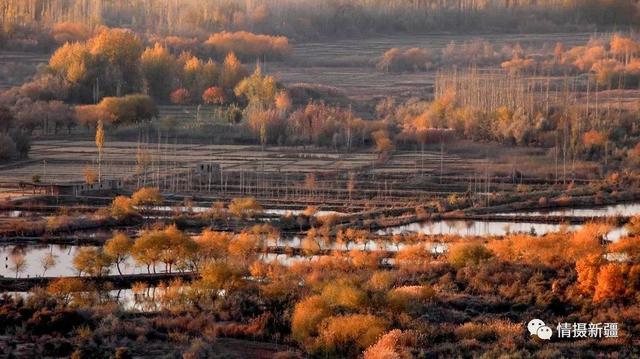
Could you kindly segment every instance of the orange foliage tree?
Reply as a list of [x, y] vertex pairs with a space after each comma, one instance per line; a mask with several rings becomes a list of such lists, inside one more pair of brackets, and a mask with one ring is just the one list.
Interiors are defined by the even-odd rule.
[[625, 293], [625, 283], [620, 264], [612, 263], [608, 263], [600, 268], [600, 270], [597, 275], [597, 282], [594, 293], [593, 300], [596, 302], [607, 300], [617, 300], [622, 299]]
[[212, 105], [222, 105], [225, 101], [225, 97], [223, 89], [220, 87], [208, 87], [201, 96], [205, 104]]

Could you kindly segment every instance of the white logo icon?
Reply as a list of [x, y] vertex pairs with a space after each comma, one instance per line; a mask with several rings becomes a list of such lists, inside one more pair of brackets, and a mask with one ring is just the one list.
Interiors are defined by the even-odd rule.
[[531, 335], [535, 335], [539, 338], [545, 340], [549, 340], [552, 336], [553, 332], [551, 328], [547, 326], [542, 320], [538, 319], [533, 319], [528, 323], [527, 328]]

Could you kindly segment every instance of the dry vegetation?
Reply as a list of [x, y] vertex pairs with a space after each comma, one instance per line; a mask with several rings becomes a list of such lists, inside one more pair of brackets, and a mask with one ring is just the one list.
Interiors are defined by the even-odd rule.
[[[637, 19], [636, 2], [625, 0], [612, 3], [608, 1], [523, 1], [512, 4], [498, 1], [474, 1], [462, 3], [441, 2], [401, 3], [382, 1], [360, 1], [328, 3], [299, 0], [269, 1], [248, 4], [240, 1], [218, 2], [185, 1], [178, 4], [166, 0], [149, 10], [143, 1], [116, 1], [105, 4], [98, 0], [58, 3], [47, 0], [9, 0], [0, 7], [0, 17], [7, 26], [3, 29], [1, 40], [9, 34], [7, 41], [13, 47], [46, 46], [46, 41], [84, 38], [87, 32], [86, 28], [102, 24], [110, 26], [130, 25], [133, 29], [153, 32], [194, 35], [223, 30], [245, 30], [305, 38], [345, 36], [397, 32], [422, 33], [435, 30], [485, 30], [556, 31], [560, 29], [591, 28], [633, 24]], [[53, 34], [40, 34], [34, 28], [38, 24], [53, 28]], [[85, 25], [53, 26], [58, 23], [69, 21]]]
[[[605, 217], [544, 211], [636, 201], [640, 198], [640, 138], [638, 90], [640, 83], [640, 44], [635, 33], [605, 33], [638, 25], [637, 1], [421, 1], [417, 2], [270, 0], [253, 2], [237, 1], [100, 1], [5, 0], [0, 2], [0, 49], [15, 52], [0, 53], [0, 109], [0, 185], [0, 235], [5, 255], [0, 298], [0, 353], [15, 357], [124, 358], [137, 357], [394, 358], [471, 357], [637, 357], [640, 322], [640, 215], [634, 212]], [[525, 324], [534, 317], [550, 323], [619, 323], [618, 338], [543, 341], [529, 334]], [[448, 33], [490, 31], [480, 39], [456, 35], [423, 35], [435, 31]], [[549, 35], [503, 34], [512, 31], [590, 31]], [[471, 227], [506, 225], [504, 229], [471, 235]], [[535, 227], [513, 232], [509, 224], [548, 226], [537, 236]], [[47, 246], [69, 245], [64, 257]], [[430, 232], [432, 226], [455, 228], [450, 231]]]
[[[39, 345], [27, 346], [17, 336], [13, 341], [28, 355], [93, 355], [123, 351], [141, 355], [142, 347], [160, 346], [169, 352], [185, 355], [213, 355], [225, 338], [285, 343], [286, 357], [313, 356], [378, 358], [380, 354], [416, 357], [431, 356], [531, 354], [552, 351], [557, 355], [579, 355], [585, 351], [604, 352], [588, 340], [542, 342], [529, 336], [523, 324], [533, 317], [544, 317], [548, 322], [601, 320], [621, 325], [618, 339], [605, 339], [607, 352], [629, 357], [637, 354], [632, 344], [637, 324], [638, 245], [636, 216], [630, 223], [630, 236], [612, 244], [603, 244], [602, 237], [609, 229], [602, 223], [588, 224], [575, 233], [559, 232], [539, 237], [522, 234], [483, 239], [446, 238], [449, 249], [444, 255], [431, 251], [423, 236], [408, 235], [393, 239], [407, 245], [396, 252], [377, 249], [349, 249], [349, 241], [364, 242], [377, 236], [362, 230], [333, 233], [327, 223], [319, 223], [305, 235], [308, 241], [318, 241], [315, 248], [301, 243], [303, 258], [283, 264], [265, 255], [280, 235], [272, 225], [253, 225], [236, 234], [207, 230], [194, 237], [173, 226], [145, 229], [134, 241], [123, 234], [115, 234], [102, 249], [78, 250], [73, 264], [79, 272], [91, 275], [52, 281], [44, 288], [34, 288], [26, 299], [2, 298], [0, 330], [9, 337], [21, 330]], [[129, 255], [152, 271], [161, 263], [165, 271], [198, 271], [197, 280], [174, 279], [152, 287], [141, 282], [131, 284], [133, 308], [147, 312], [144, 316], [133, 316], [122, 310], [117, 300], [101, 294], [110, 287], [99, 279], [108, 267], [117, 266]], [[227, 209], [215, 205], [212, 209], [248, 221], [238, 208], [255, 208], [247, 199], [239, 199]], [[147, 188], [133, 196], [137, 202], [157, 202], [156, 194]], [[342, 246], [322, 253], [319, 249], [336, 242]], [[133, 340], [126, 351], [120, 348], [125, 337]], [[49, 335], [58, 338], [55, 344], [43, 345]], [[625, 253], [625, 260], [613, 259], [612, 254]], [[378, 238], [383, 243], [391, 238]]]

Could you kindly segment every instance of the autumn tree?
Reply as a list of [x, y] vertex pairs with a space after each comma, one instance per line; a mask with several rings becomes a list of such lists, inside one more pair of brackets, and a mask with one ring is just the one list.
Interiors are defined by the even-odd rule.
[[103, 121], [99, 121], [97, 127], [96, 126], [95, 142], [98, 152], [98, 182], [101, 183], [101, 178], [102, 160], [104, 151], [105, 139], [105, 133]]
[[54, 24], [52, 31], [52, 35], [54, 39], [58, 44], [73, 43], [82, 42], [87, 40], [91, 35], [91, 31], [85, 24], [74, 22], [63, 22]]
[[191, 102], [191, 95], [188, 89], [184, 88], [179, 88], [171, 92], [171, 93], [169, 97], [172, 104], [179, 105], [183, 105], [187, 104]]
[[230, 213], [239, 219], [243, 219], [252, 218], [261, 213], [263, 209], [261, 205], [252, 197], [248, 197], [244, 198], [234, 198], [231, 202], [228, 207]]
[[220, 87], [208, 87], [202, 95], [202, 99], [205, 104], [212, 105], [220, 105], [225, 103], [225, 99], [224, 90]]
[[207, 260], [224, 261], [229, 256], [228, 248], [233, 236], [231, 233], [214, 231], [207, 229], [199, 236], [194, 239], [198, 249], [196, 253], [197, 259], [196, 264]]
[[40, 259], [40, 263], [43, 269], [42, 277], [43, 276], [44, 276], [49, 269], [53, 268], [56, 264], [56, 256], [53, 255], [53, 253], [47, 253], [43, 255], [44, 256]]
[[228, 212], [223, 202], [219, 201], [217, 201], [212, 204], [211, 208], [202, 214], [202, 216], [211, 220], [228, 220]]
[[220, 70], [219, 65], [211, 59], [205, 62], [198, 58], [187, 53], [182, 53], [178, 60], [178, 63], [181, 68], [181, 71], [178, 77], [182, 89], [186, 89], [189, 94], [191, 100], [199, 100], [197, 97], [205, 92], [206, 89], [215, 86], [221, 85]]
[[25, 256], [24, 253], [20, 252], [14, 252], [9, 255], [10, 265], [11, 263], [11, 268], [15, 273], [15, 277], [18, 278], [19, 274], [25, 270], [28, 264]]
[[614, 34], [610, 41], [610, 45], [611, 53], [624, 63], [625, 65], [629, 63], [633, 58], [640, 54], [640, 44], [635, 41], [631, 38], [622, 36], [618, 34]]
[[93, 56], [89, 48], [83, 43], [74, 42], [76, 43], [66, 43], [61, 47], [56, 50], [49, 60], [49, 66], [52, 70], [60, 75], [69, 83], [76, 85], [86, 85], [90, 86], [95, 76], [92, 71], [96, 65], [96, 60]]
[[131, 199], [131, 205], [141, 207], [147, 210], [151, 207], [156, 206], [162, 205], [164, 200], [158, 188], [145, 187], [138, 190], [132, 194]]
[[121, 97], [105, 97], [98, 105], [99, 109], [103, 111], [109, 117], [109, 123], [114, 125], [125, 124], [130, 124], [142, 122], [150, 120], [158, 115], [158, 110], [154, 102], [149, 96], [137, 94], [132, 94]]
[[593, 300], [596, 302], [607, 300], [620, 300], [624, 296], [626, 288], [624, 279], [620, 264], [613, 263], [609, 263], [601, 267], [597, 275], [597, 282], [593, 296]]
[[[320, 253], [321, 249], [320, 245], [316, 239], [314, 234], [316, 229], [310, 229], [305, 237], [301, 240], [300, 248], [304, 256], [308, 257], [310, 259], [311, 257]], [[314, 235], [310, 236], [309, 231]]]
[[160, 230], [144, 231], [136, 240], [131, 249], [131, 255], [136, 262], [143, 264], [147, 267], [147, 272], [151, 274], [151, 267], [153, 267], [153, 273], [156, 273], [156, 264], [163, 259], [163, 252], [168, 246], [169, 240], [165, 232]]
[[261, 110], [257, 108], [248, 108], [246, 112], [247, 125], [251, 131], [257, 138], [263, 147], [268, 143], [281, 143], [287, 138], [282, 134], [285, 134], [287, 129], [287, 124], [286, 119], [282, 117], [278, 111], [274, 109]]
[[131, 203], [131, 199], [125, 196], [116, 196], [112, 202], [110, 209], [110, 213], [113, 218], [119, 221], [124, 220], [131, 216], [137, 215], [138, 214]]
[[422, 242], [417, 244], [411, 245], [406, 246], [398, 251], [395, 257], [396, 262], [400, 268], [405, 268], [411, 271], [416, 271], [424, 267], [426, 263], [430, 260], [430, 255]]
[[234, 89], [241, 80], [247, 76], [247, 70], [245, 66], [240, 63], [240, 62], [233, 52], [230, 52], [226, 57], [223, 63], [221, 82], [222, 87], [226, 89]]
[[263, 76], [261, 68], [258, 64], [253, 74], [249, 77], [245, 78], [238, 83], [234, 90], [235, 95], [239, 97], [243, 96], [246, 97], [249, 103], [249, 108], [257, 111], [264, 110], [275, 103], [276, 91], [276, 84], [275, 79], [271, 76]]
[[98, 177], [98, 173], [92, 168], [88, 166], [86, 166], [83, 170], [84, 178], [86, 183], [90, 185], [91, 185], [97, 182]]
[[46, 288], [46, 292], [56, 298], [60, 299], [65, 305], [69, 304], [74, 295], [80, 292], [85, 291], [89, 288], [82, 279], [78, 278], [57, 278], [50, 282]]
[[85, 127], [89, 128], [96, 125], [101, 122], [104, 123], [110, 123], [112, 120], [112, 115], [103, 106], [93, 105], [78, 105], [74, 107], [75, 118], [79, 125], [87, 126]]
[[200, 271], [201, 279], [200, 284], [209, 289], [217, 296], [219, 291], [223, 290], [229, 292], [242, 287], [243, 283], [242, 273], [237, 270], [239, 269], [227, 263], [215, 262], [206, 262]]
[[122, 275], [120, 264], [124, 262], [129, 255], [134, 242], [124, 233], [118, 232], [112, 237], [106, 241], [104, 248], [104, 253], [109, 256], [116, 265], [119, 274]]
[[105, 94], [119, 96], [135, 92], [140, 88], [140, 83], [139, 62], [143, 49], [141, 40], [131, 31], [124, 29], [104, 29], [91, 39], [87, 43], [90, 53], [95, 56], [97, 61], [104, 64], [104, 69], [100, 78], [100, 87]]
[[415, 285], [413, 286], [403, 286], [395, 288], [389, 291], [386, 296], [387, 305], [398, 313], [405, 312], [415, 312], [421, 308], [420, 305], [431, 299], [435, 296], [435, 291], [429, 285]]
[[77, 250], [72, 262], [74, 267], [78, 272], [79, 277], [83, 273], [92, 276], [101, 276], [108, 273], [111, 263], [111, 259], [105, 254], [103, 250], [92, 247], [82, 247]]
[[139, 91], [141, 87], [140, 64], [140, 57], [142, 53], [142, 44], [139, 38], [129, 30], [103, 28], [97, 35], [84, 42], [67, 43], [58, 49], [52, 56], [49, 62], [49, 67], [68, 81], [73, 87], [74, 96], [84, 101], [99, 101], [104, 95], [111, 96], [118, 96]]
[[577, 274], [577, 287], [579, 291], [585, 294], [592, 295], [598, 282], [598, 273], [604, 259], [599, 255], [590, 255], [577, 260], [575, 265]]
[[289, 94], [286, 90], [280, 90], [275, 97], [275, 107], [281, 114], [285, 114], [286, 113], [291, 109], [292, 105], [292, 100]]
[[[583, 143], [586, 148], [590, 150], [599, 149], [606, 151], [606, 144], [608, 140], [606, 134], [600, 131], [595, 130], [591, 130], [583, 133]], [[606, 156], [606, 153], [603, 155]]]
[[176, 80], [177, 59], [169, 52], [169, 50], [158, 43], [156, 43], [153, 48], [148, 48], [141, 54], [140, 62], [145, 84], [149, 94], [154, 98], [161, 101], [167, 100]]
[[383, 255], [380, 251], [374, 250], [373, 251], [367, 250], [352, 249], [349, 253], [349, 258], [352, 264], [355, 268], [364, 269], [375, 270], [380, 266]]
[[175, 224], [173, 224], [165, 229], [164, 233], [167, 239], [167, 242], [161, 254], [162, 260], [167, 265], [167, 270], [170, 274], [174, 266], [185, 269], [192, 267], [194, 257], [198, 250], [198, 245], [189, 235], [179, 230]]
[[266, 223], [267, 224], [257, 224], [250, 228], [250, 232], [254, 235], [258, 237], [261, 246], [265, 246], [271, 241], [275, 241], [276, 246], [280, 237], [280, 233], [279, 229], [270, 224]]
[[229, 243], [228, 250], [229, 257], [233, 262], [241, 265], [242, 267], [247, 268], [251, 262], [255, 261], [258, 248], [259, 238], [255, 235], [249, 232], [243, 231], [233, 237]]
[[224, 56], [230, 53], [236, 53], [244, 59], [252, 59], [265, 56], [274, 59], [281, 59], [285, 57], [289, 54], [290, 50], [288, 39], [283, 36], [274, 36], [255, 34], [246, 31], [230, 32], [225, 31], [212, 34], [204, 43], [203, 46], [214, 55], [220, 56]]

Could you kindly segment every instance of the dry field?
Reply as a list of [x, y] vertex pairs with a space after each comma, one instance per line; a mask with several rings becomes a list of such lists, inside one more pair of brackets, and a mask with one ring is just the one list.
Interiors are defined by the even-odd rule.
[[[149, 166], [155, 169], [159, 164], [161, 172], [177, 168], [194, 168], [198, 163], [213, 162], [219, 163], [223, 171], [245, 171], [317, 173], [339, 170], [356, 170], [361, 167], [369, 165], [375, 160], [376, 155], [372, 153], [350, 153], [346, 154], [326, 152], [319, 150], [302, 150], [298, 148], [268, 148], [263, 151], [259, 146], [184, 144], [163, 144], [159, 146], [151, 143], [147, 148], [150, 158]], [[29, 160], [0, 167], [0, 182], [17, 181], [30, 181], [33, 175], [40, 175], [42, 180], [59, 182], [78, 181], [83, 179], [83, 169], [87, 166], [96, 167], [97, 151], [94, 143], [90, 141], [47, 140], [34, 142]], [[103, 164], [103, 172], [106, 178], [121, 178], [135, 173], [137, 146], [136, 142], [108, 142], [105, 149]]]
[[[144, 151], [147, 155], [147, 171], [162, 176], [188, 169], [194, 169], [198, 164], [212, 162], [219, 164], [224, 174], [252, 176], [258, 173], [280, 178], [288, 175], [291, 180], [299, 179], [310, 173], [332, 178], [339, 174], [343, 180], [349, 172], [356, 173], [362, 180], [403, 187], [414, 187], [407, 184], [414, 182], [416, 188], [424, 189], [420, 183], [431, 182], [427, 187], [431, 190], [437, 190], [434, 185], [445, 191], [449, 190], [447, 183], [459, 181], [467, 183], [489, 175], [504, 181], [517, 172], [526, 179], [547, 179], [558, 171], [552, 157], [541, 149], [506, 147], [495, 144], [487, 144], [459, 141], [447, 145], [441, 150], [439, 146], [428, 147], [424, 151], [414, 150], [397, 150], [387, 161], [379, 162], [377, 154], [367, 150], [346, 153], [310, 147], [268, 147], [263, 150], [260, 146], [244, 145], [170, 144], [149, 144], [139, 151], [137, 142], [107, 141], [101, 170], [105, 178], [126, 178], [135, 174], [137, 165], [137, 154]], [[83, 170], [88, 167], [97, 169], [97, 151], [93, 141], [58, 140], [41, 140], [34, 143], [28, 160], [0, 166], [0, 183], [30, 181], [35, 174], [45, 182], [60, 182], [83, 181]], [[597, 172], [596, 164], [579, 162], [573, 165], [577, 178], [585, 179]]]
[[[567, 47], [586, 43], [592, 34], [588, 33], [558, 34], [519, 34], [509, 35], [479, 34], [475, 36], [440, 34], [442, 35], [380, 36], [374, 38], [315, 42], [294, 43], [292, 47], [292, 55], [286, 62], [268, 62], [263, 69], [286, 84], [299, 83], [317, 83], [338, 88], [351, 98], [358, 100], [367, 100], [389, 96], [416, 97], [431, 97], [435, 73], [431, 72], [424, 72], [397, 74], [382, 73], [375, 70], [376, 59], [389, 49], [394, 47], [405, 48], [416, 47], [440, 50], [453, 41], [458, 44], [480, 38], [494, 43], [497, 49], [506, 44], [513, 45], [518, 43], [524, 48], [529, 47], [554, 46], [556, 42], [563, 42]], [[0, 90], [20, 84], [29, 76], [34, 74], [37, 66], [47, 62], [48, 55], [19, 52], [0, 51]]]
[[389, 96], [400, 96], [404, 97], [415, 96], [426, 98], [431, 97], [435, 79], [435, 72], [422, 72], [398, 74], [382, 73], [375, 69], [375, 60], [392, 47], [405, 48], [417, 47], [440, 50], [452, 42], [460, 43], [477, 39], [482, 39], [492, 42], [497, 49], [507, 44], [512, 45], [518, 43], [524, 48], [531, 46], [540, 47], [546, 44], [552, 48], [559, 41], [568, 47], [586, 43], [591, 34], [587, 33], [575, 34], [550, 34], [484, 35], [471, 36], [465, 35], [426, 35], [404, 36], [382, 36], [366, 39], [343, 40], [301, 43], [294, 44], [291, 58], [285, 63], [269, 63], [265, 70], [287, 84], [296, 83], [317, 83], [338, 88], [351, 98], [359, 100], [367, 100]]

